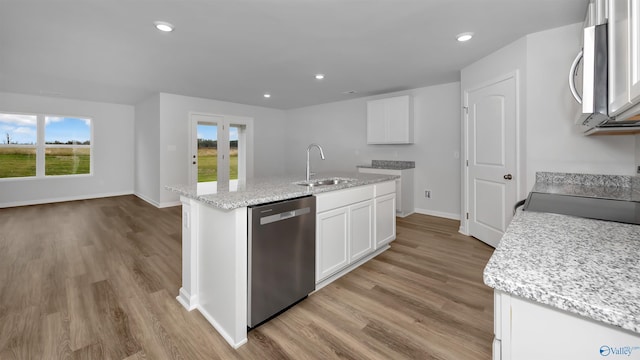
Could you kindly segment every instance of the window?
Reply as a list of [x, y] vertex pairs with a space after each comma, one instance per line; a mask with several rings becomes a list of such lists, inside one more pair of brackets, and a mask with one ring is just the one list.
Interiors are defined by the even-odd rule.
[[92, 134], [91, 119], [85, 118], [42, 115], [0, 113], [0, 132], [2, 139], [0, 146], [0, 178], [16, 178], [91, 174]]
[[91, 136], [91, 119], [45, 116], [45, 176], [60, 175], [90, 174]]
[[27, 177], [32, 177], [36, 175], [37, 129], [37, 116], [33, 115], [11, 114], [0, 114], [0, 128], [3, 142], [0, 146], [0, 178]]

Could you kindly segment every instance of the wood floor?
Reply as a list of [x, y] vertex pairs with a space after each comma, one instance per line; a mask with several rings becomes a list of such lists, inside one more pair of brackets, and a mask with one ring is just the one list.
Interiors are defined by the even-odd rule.
[[457, 234], [459, 222], [422, 215], [412, 215], [397, 222], [397, 239], [388, 251], [314, 294], [278, 317], [249, 333], [249, 342], [237, 350], [231, 349], [197, 311], [188, 312], [175, 300], [181, 281], [181, 224], [179, 207], [158, 210], [132, 195], [110, 198], [4, 209], [0, 209], [0, 359], [415, 359], [490, 359], [493, 328], [492, 290], [482, 284], [482, 271], [492, 252], [492, 248], [472, 238]]

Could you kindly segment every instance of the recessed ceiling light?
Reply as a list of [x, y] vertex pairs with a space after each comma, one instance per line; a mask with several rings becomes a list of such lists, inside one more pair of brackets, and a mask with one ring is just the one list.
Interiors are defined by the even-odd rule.
[[174, 30], [174, 26], [171, 24], [167, 22], [161, 21], [155, 21], [154, 24], [157, 29], [164, 32], [170, 32]]
[[464, 32], [466, 33], [461, 33], [456, 36], [457, 41], [461, 42], [465, 42], [469, 40], [473, 37], [474, 34], [471, 32]]
[[271, 94], [267, 93], [266, 92], [263, 96], [265, 97], [263, 98], [270, 98], [271, 96]]
[[325, 75], [323, 74], [316, 74], [315, 77], [315, 79], [320, 80], [324, 79]]

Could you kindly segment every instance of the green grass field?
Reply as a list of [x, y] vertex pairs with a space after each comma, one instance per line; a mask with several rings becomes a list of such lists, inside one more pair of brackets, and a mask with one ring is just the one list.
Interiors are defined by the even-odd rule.
[[[217, 181], [217, 150], [213, 148], [200, 148], [198, 151], [198, 182], [204, 182]], [[238, 154], [236, 149], [231, 149], [230, 164], [230, 179], [238, 179]]]
[[[86, 148], [47, 148], [45, 151], [45, 175], [57, 175], [90, 174], [90, 149]], [[0, 150], [0, 178], [21, 177], [30, 177], [36, 175], [36, 150], [33, 148], [11, 147], [2, 147]]]
[[[45, 176], [57, 175], [90, 174], [90, 148], [46, 148], [45, 153]], [[31, 177], [36, 175], [36, 148], [10, 147], [0, 147], [0, 178], [23, 177]], [[198, 149], [198, 182], [217, 181], [217, 150], [209, 148]], [[232, 149], [230, 160], [230, 179], [238, 179], [238, 154], [236, 149]]]

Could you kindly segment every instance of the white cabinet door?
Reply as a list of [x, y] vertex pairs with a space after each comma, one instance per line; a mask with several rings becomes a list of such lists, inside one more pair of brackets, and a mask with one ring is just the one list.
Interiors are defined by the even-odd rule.
[[387, 124], [386, 119], [385, 102], [379, 100], [367, 101], [367, 143], [386, 143], [386, 138]]
[[396, 97], [387, 99], [385, 111], [385, 116], [388, 121], [387, 136], [387, 143], [413, 143], [412, 135], [413, 131], [410, 132], [409, 126], [410, 112], [410, 102], [408, 96], [403, 96], [401, 97]]
[[348, 253], [348, 206], [336, 209], [317, 214], [316, 223], [316, 283], [324, 279], [347, 265], [349, 260]]
[[349, 245], [350, 249], [349, 254], [350, 262], [355, 261], [371, 252], [374, 248], [373, 225], [374, 204], [372, 200], [349, 206], [349, 220], [350, 230]]
[[630, 64], [629, 39], [630, 32], [629, 7], [631, 0], [615, 0], [609, 2], [609, 23], [608, 27], [609, 57], [609, 114], [613, 116], [627, 109], [631, 104], [629, 94]]
[[375, 216], [376, 220], [375, 225], [375, 235], [376, 249], [383, 245], [388, 243], [395, 239], [396, 233], [396, 228], [395, 215], [396, 211], [395, 200], [395, 193], [378, 197], [375, 200]]
[[413, 107], [410, 95], [367, 101], [367, 144], [409, 144], [413, 143]]
[[[622, 3], [628, 3], [629, 11], [629, 53], [630, 70], [629, 97], [631, 103], [637, 103], [640, 99], [640, 1], [636, 0], [619, 0]], [[611, 2], [618, 2], [618, 0]]]

